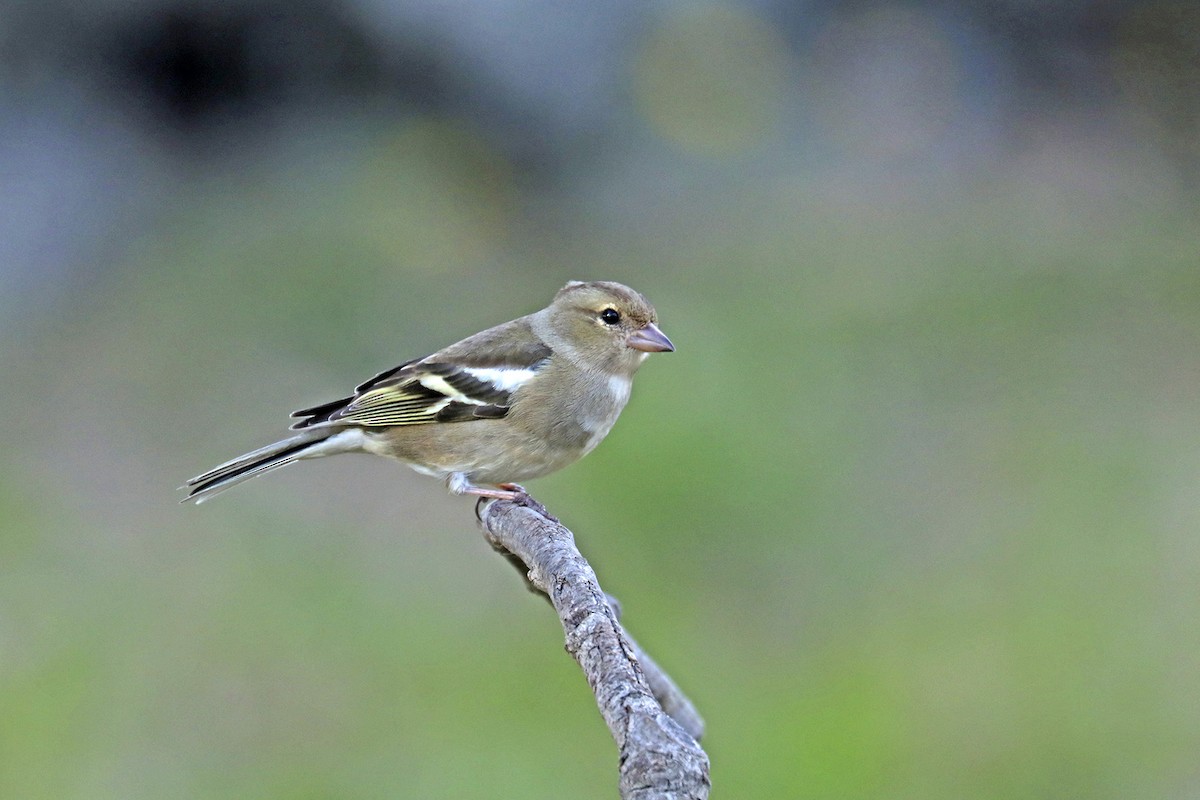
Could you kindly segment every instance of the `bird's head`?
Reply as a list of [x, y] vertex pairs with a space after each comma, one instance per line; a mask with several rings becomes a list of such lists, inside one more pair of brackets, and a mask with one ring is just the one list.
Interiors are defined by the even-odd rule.
[[668, 337], [658, 328], [656, 311], [647, 299], [639, 293], [619, 283], [603, 281], [571, 281], [560, 290], [546, 311], [551, 328], [576, 351], [577, 357], [586, 363], [620, 373], [632, 375], [649, 354], [655, 352], [669, 352], [675, 349]]

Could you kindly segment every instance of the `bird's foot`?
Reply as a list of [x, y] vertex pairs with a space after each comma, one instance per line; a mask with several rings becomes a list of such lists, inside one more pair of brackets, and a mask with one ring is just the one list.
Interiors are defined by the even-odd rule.
[[479, 517], [484, 503], [490, 500], [507, 500], [519, 505], [529, 508], [550, 521], [558, 522], [541, 503], [533, 499], [523, 487], [514, 483], [502, 483], [493, 488], [480, 486], [471, 483], [463, 476], [457, 474], [448, 481], [451, 491], [457, 494], [464, 494], [473, 495], [479, 498], [476, 504], [476, 516]]
[[529, 508], [548, 520], [557, 523], [558, 519], [549, 513], [544, 505], [532, 498], [522, 486], [514, 483], [503, 483], [499, 485], [500, 489], [511, 493], [510, 500], [516, 504]]
[[500, 499], [515, 500], [521, 495], [525, 494], [523, 488], [514, 484], [501, 484], [496, 487], [479, 486], [471, 482], [465, 473], [457, 472], [451, 474], [446, 481], [448, 489], [454, 494], [463, 494], [476, 496], [482, 499]]

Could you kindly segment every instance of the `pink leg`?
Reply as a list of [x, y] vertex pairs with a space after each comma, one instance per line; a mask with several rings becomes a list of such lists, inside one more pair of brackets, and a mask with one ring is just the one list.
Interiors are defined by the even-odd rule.
[[497, 488], [479, 486], [472, 483], [464, 473], [454, 473], [447, 479], [447, 484], [450, 491], [455, 494], [464, 494], [493, 499], [519, 500], [528, 496], [524, 489], [517, 484], [509, 483], [500, 484]]

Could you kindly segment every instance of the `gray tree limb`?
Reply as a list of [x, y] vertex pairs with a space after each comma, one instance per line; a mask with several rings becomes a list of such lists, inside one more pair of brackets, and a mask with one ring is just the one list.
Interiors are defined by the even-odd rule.
[[577, 549], [572, 532], [552, 518], [511, 500], [494, 500], [480, 506], [478, 519], [491, 546], [524, 564], [530, 585], [547, 595], [559, 615], [566, 637], [566, 648], [581, 667], [619, 750], [620, 775], [619, 786], [622, 800], [705, 800], [710, 788], [708, 757], [696, 741], [704, 727], [692, 704], [657, 665], [640, 652], [619, 624], [619, 606], [603, 592], [591, 567]]

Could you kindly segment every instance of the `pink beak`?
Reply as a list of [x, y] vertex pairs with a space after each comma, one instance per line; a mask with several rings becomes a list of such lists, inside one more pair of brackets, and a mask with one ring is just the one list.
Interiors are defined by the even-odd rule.
[[670, 352], [676, 350], [667, 336], [654, 323], [649, 323], [644, 327], [630, 334], [627, 340], [627, 344], [630, 348], [648, 353], [653, 352]]

